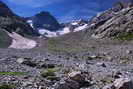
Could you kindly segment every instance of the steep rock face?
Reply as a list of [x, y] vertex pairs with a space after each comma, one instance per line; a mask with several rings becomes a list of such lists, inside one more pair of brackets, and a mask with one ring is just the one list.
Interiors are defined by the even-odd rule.
[[35, 33], [33, 29], [32, 29], [28, 23], [20, 17], [14, 14], [8, 7], [7, 5], [0, 1], [0, 47], [9, 47], [11, 45], [13, 40], [12, 37], [11, 37], [7, 34], [10, 33], [12, 34], [13, 32], [17, 33], [22, 36], [25, 36], [30, 35], [32, 36], [39, 35]]
[[96, 29], [95, 34], [94, 32], [93, 37], [101, 38], [105, 37], [109, 37], [118, 36], [124, 33], [129, 33], [133, 32], [133, 24], [132, 26], [133, 22], [133, 14], [132, 16], [133, 12], [133, 8], [128, 8], [124, 9], [117, 14], [115, 15], [117, 16], [115, 16], [110, 19], [105, 23]]
[[121, 11], [124, 7], [125, 8], [127, 7], [121, 3], [118, 3], [116, 4], [111, 8], [101, 13], [99, 13], [95, 16], [89, 21], [89, 24], [93, 26], [94, 29], [95, 27], [95, 29], [102, 25], [107, 21], [117, 14], [117, 12]]
[[121, 34], [125, 34], [132, 33], [133, 31], [133, 7], [124, 7], [126, 8], [122, 8], [119, 10], [117, 12], [112, 10], [112, 11], [109, 10], [103, 13], [101, 13], [105, 15], [104, 19], [98, 20], [97, 23], [93, 23], [95, 28], [94, 34], [91, 36], [97, 38], [113, 37], [117, 37], [121, 35]]
[[54, 31], [59, 30], [60, 26], [60, 25], [56, 19], [48, 12], [41, 12], [32, 17], [28, 18], [28, 19], [32, 20], [33, 26], [36, 30], [37, 29], [42, 28], [40, 29], [44, 28], [42, 29], [48, 29], [50, 31]]

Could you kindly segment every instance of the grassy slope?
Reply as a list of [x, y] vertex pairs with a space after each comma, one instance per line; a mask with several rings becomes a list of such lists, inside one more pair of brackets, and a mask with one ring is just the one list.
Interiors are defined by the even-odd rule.
[[85, 52], [89, 50], [93, 50], [95, 49], [91, 46], [96, 45], [98, 45], [96, 41], [92, 41], [94, 40], [88, 37], [86, 39], [86, 32], [82, 31], [79, 32], [77, 32], [64, 35], [60, 37], [54, 38], [50, 38], [46, 40], [41, 40], [41, 47], [38, 48], [38, 47], [33, 50], [36, 50], [50, 52], [57, 54], [61, 54], [59, 53], [63, 54], [61, 53], [66, 54], [66, 53], [69, 54], [73, 54], [83, 52]]
[[78, 32], [67, 34], [63, 36], [55, 38], [50, 38], [46, 40], [42, 40], [42, 39], [40, 40], [41, 46], [34, 49], [35, 50], [49, 52], [56, 53], [60, 54], [59, 53], [63, 54], [61, 53], [65, 54], [63, 53], [67, 54], [66, 53], [70, 54], [73, 53], [75, 54], [76, 53], [80, 53], [89, 51], [93, 51], [97, 49], [98, 49], [103, 46], [114, 45], [124, 44], [126, 43], [122, 40], [123, 41], [116, 39], [96, 39], [89, 37], [91, 36], [86, 36], [88, 35], [85, 31], [81, 31], [79, 32]]

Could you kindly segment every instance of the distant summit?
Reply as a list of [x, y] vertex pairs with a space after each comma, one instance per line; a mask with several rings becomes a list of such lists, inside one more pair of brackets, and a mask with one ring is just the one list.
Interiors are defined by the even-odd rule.
[[34, 28], [37, 29], [46, 29], [50, 31], [55, 31], [59, 30], [60, 26], [60, 25], [56, 19], [48, 12], [45, 12], [43, 11], [39, 13], [34, 16], [28, 18], [28, 20], [31, 20]]

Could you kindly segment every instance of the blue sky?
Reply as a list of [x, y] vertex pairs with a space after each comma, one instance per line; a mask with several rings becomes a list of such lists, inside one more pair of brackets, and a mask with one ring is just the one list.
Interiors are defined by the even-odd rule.
[[96, 13], [106, 10], [106, 9], [111, 7], [114, 2], [118, 0], [2, 0], [0, 1], [4, 1], [17, 15], [26, 17], [28, 16], [32, 16], [41, 11], [48, 11], [54, 16], [61, 22], [67, 22], [72, 20], [81, 18], [84, 19], [88, 19], [95, 15], [96, 15]]

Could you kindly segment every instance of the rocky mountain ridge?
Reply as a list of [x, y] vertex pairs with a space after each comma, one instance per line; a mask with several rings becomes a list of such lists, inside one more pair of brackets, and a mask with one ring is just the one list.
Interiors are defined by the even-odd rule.
[[[0, 27], [4, 29], [9, 32], [15, 31], [23, 35], [25, 34], [34, 35], [35, 34], [32, 28], [20, 17], [15, 14], [8, 8], [6, 4], [4, 4], [1, 0], [0, 2], [0, 12], [1, 10], [0, 15], [0, 20], [1, 18], [0, 23]], [[17, 30], [20, 28], [22, 30]]]
[[93, 33], [92, 37], [97, 38], [107, 38], [116, 37], [125, 36], [129, 34], [130, 36], [130, 32], [132, 35], [132, 14], [133, 8], [130, 4], [127, 6], [122, 5], [124, 4], [120, 4], [119, 8], [118, 6], [113, 7], [110, 9], [100, 14], [93, 18], [92, 19], [90, 22], [92, 26], [91, 26], [95, 31]]
[[[16, 39], [14, 38], [12, 38], [11, 34], [12, 36], [14, 32], [21, 36], [26, 36], [24, 37], [31, 36], [37, 36], [38, 34], [32, 29], [28, 23], [20, 17], [14, 14], [8, 7], [8, 6], [1, 1], [0, 2], [0, 28], [1, 34], [0, 39], [1, 39], [0, 41], [2, 45], [1, 46], [2, 48], [4, 44], [4, 47], [8, 47], [14, 42], [12, 41]], [[19, 40], [21, 40], [20, 38]]]

